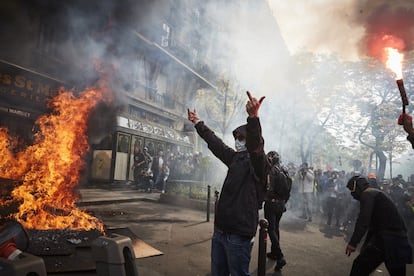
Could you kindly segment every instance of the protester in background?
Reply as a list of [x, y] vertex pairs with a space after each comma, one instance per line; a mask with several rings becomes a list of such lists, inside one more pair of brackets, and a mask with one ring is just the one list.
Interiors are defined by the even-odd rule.
[[159, 150], [157, 156], [153, 158], [153, 160], [151, 168], [153, 175], [154, 187], [157, 189], [161, 190], [163, 188], [159, 186], [158, 185], [156, 185], [161, 183], [161, 181], [157, 181], [158, 178], [161, 177], [161, 172], [164, 162], [164, 155], [162, 150]]
[[292, 181], [289, 176], [287, 169], [282, 166], [279, 154], [275, 151], [271, 151], [267, 154], [267, 158], [270, 168], [267, 181], [268, 189], [264, 206], [264, 216], [269, 223], [268, 232], [271, 242], [271, 252], [267, 253], [267, 257], [276, 261], [275, 271], [280, 271], [286, 264], [284, 256], [280, 247], [280, 240], [279, 223], [282, 216], [286, 209], [285, 205], [289, 199], [292, 183]]
[[368, 181], [370, 185], [371, 188], [374, 188], [379, 189], [379, 186], [376, 179], [376, 174], [374, 173], [369, 173], [368, 176]]
[[259, 219], [258, 211], [262, 204], [266, 187], [266, 155], [264, 151], [264, 141], [261, 135], [261, 127], [258, 115], [259, 109], [264, 97], [259, 100], [253, 97], [247, 92], [249, 99], [246, 105], [247, 117], [247, 125], [240, 126], [233, 131], [235, 142], [235, 150], [226, 145], [221, 139], [200, 120], [196, 111], [188, 111], [188, 118], [194, 125], [201, 138], [205, 140], [212, 153], [228, 167], [227, 175], [224, 181], [216, 207], [211, 251], [211, 276], [224, 275], [250, 275], [249, 266], [254, 237], [256, 233]]
[[335, 178], [331, 178], [328, 182], [327, 189], [326, 207], [327, 215], [327, 225], [331, 227], [332, 217], [334, 214], [336, 221], [336, 226], [339, 227], [340, 225], [340, 212], [338, 194], [338, 183], [336, 183]]
[[134, 150], [133, 163], [132, 167], [134, 176], [134, 182], [135, 186], [137, 189], [145, 185], [145, 175], [151, 161], [151, 158], [146, 153], [142, 151], [140, 146], [137, 142], [134, 146]]
[[154, 184], [155, 187], [161, 187], [161, 193], [165, 193], [166, 191], [166, 186], [167, 182], [170, 172], [169, 166], [168, 166], [167, 162], [164, 162], [161, 169], [160, 173], [158, 175], [156, 180]]
[[399, 125], [403, 125], [403, 127], [407, 134], [408, 134], [407, 139], [412, 145], [413, 150], [414, 148], [414, 130], [412, 122], [412, 117], [409, 115], [405, 113], [401, 113], [398, 119], [398, 123]]
[[150, 155], [148, 147], [145, 146], [143, 150], [143, 152], [147, 161], [147, 169], [143, 172], [144, 186], [147, 190], [147, 192], [152, 192], [154, 186], [153, 173], [151, 169], [153, 162], [153, 157]]
[[360, 202], [360, 211], [355, 225], [355, 229], [349, 242], [346, 248], [346, 253], [348, 256], [355, 251], [362, 238], [366, 235], [365, 241], [362, 247], [359, 255], [355, 258], [350, 275], [355, 276], [370, 275], [383, 261], [390, 275], [406, 275], [406, 264], [412, 263], [412, 250], [408, 241], [406, 226], [395, 205], [389, 197], [380, 190], [369, 187], [368, 181], [365, 177], [355, 176], [348, 181], [347, 186], [354, 198]]
[[299, 218], [305, 219], [310, 222], [312, 221], [312, 204], [314, 188], [314, 175], [313, 170], [308, 167], [308, 163], [304, 162], [298, 171], [295, 177], [295, 181], [297, 181], [298, 188], [298, 192], [301, 196], [302, 206], [302, 214]]

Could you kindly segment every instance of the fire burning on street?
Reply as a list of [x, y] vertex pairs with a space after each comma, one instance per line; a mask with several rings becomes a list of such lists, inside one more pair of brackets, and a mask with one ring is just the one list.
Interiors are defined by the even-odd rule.
[[88, 89], [76, 96], [70, 91], [62, 90], [55, 98], [50, 101], [49, 106], [53, 111], [49, 114], [40, 116], [34, 125], [37, 130], [34, 136], [34, 143], [19, 152], [12, 152], [11, 144], [15, 137], [11, 137], [6, 128], [0, 128], [0, 174], [1, 178], [13, 179], [21, 181], [21, 185], [14, 187], [9, 198], [0, 198], [0, 208], [7, 205], [18, 202], [18, 212], [10, 214], [8, 218], [20, 222], [25, 228], [41, 230], [58, 229], [88, 230], [95, 229], [104, 232], [103, 223], [96, 218], [80, 210], [75, 204], [79, 196], [74, 191], [80, 177], [80, 172], [85, 164], [83, 158], [84, 154], [89, 150], [89, 146], [86, 132], [88, 116], [96, 104], [100, 101], [111, 101], [111, 93], [107, 85], [99, 85], [99, 88]]

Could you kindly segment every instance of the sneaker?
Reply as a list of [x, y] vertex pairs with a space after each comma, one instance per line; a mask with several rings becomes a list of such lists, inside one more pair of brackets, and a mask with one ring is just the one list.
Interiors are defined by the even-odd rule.
[[282, 259], [278, 260], [274, 270], [276, 271], [280, 271], [287, 263], [283, 257]]
[[270, 252], [266, 254], [267, 258], [268, 258], [272, 260], [277, 260], [276, 256], [272, 253]]

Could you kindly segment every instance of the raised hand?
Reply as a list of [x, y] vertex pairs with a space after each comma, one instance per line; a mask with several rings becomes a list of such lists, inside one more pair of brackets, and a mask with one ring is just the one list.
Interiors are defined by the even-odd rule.
[[250, 118], [251, 117], [258, 117], [258, 112], [260, 107], [262, 103], [265, 98], [265, 96], [262, 96], [259, 101], [254, 97], [251, 95], [249, 91], [246, 92], [249, 99], [249, 100], [246, 105], [246, 110]]
[[192, 111], [191, 112], [189, 108], [187, 109], [188, 115], [188, 120], [190, 120], [195, 126], [200, 120], [197, 113], [195, 109]]
[[403, 125], [404, 130], [410, 135], [414, 135], [414, 131], [412, 121], [412, 117], [409, 115], [405, 113], [401, 113], [398, 119], [398, 123], [399, 125]]

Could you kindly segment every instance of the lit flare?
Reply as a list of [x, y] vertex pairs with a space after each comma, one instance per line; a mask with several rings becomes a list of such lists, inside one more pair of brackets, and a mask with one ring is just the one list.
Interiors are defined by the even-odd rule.
[[395, 48], [390, 47], [386, 47], [385, 49], [386, 55], [386, 67], [392, 71], [396, 74], [396, 79], [398, 80], [403, 78], [402, 74], [402, 70], [403, 54], [401, 53]]

